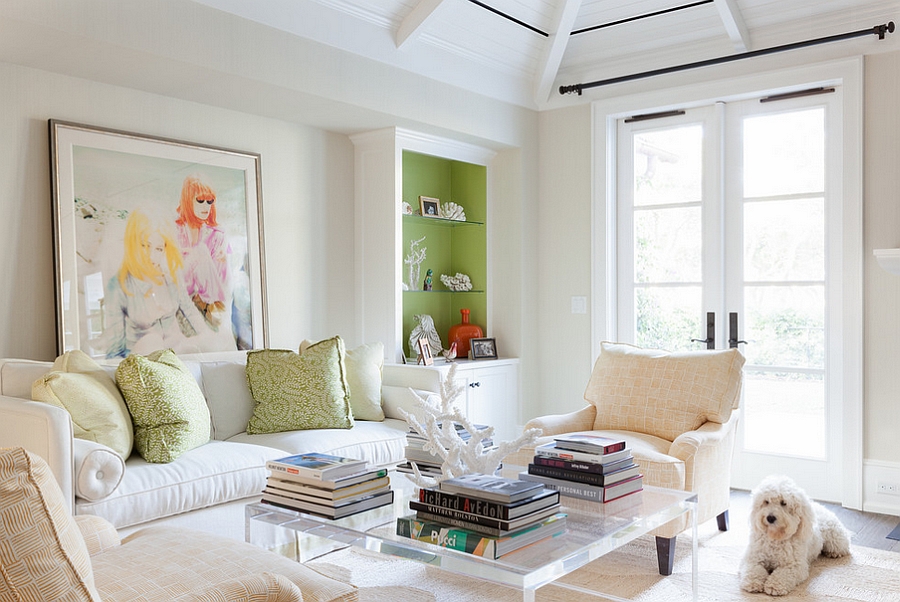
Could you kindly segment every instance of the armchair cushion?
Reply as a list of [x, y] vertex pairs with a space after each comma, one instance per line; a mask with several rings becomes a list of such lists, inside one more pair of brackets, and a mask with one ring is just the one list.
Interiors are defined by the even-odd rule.
[[301, 590], [284, 576], [268, 573], [235, 578], [206, 588], [200, 592], [193, 592], [177, 598], [175, 602], [302, 602], [303, 598]]
[[583, 397], [598, 409], [593, 430], [620, 430], [649, 434], [671, 442], [682, 433], [694, 430], [707, 421], [724, 423], [728, 421], [739, 397], [744, 358], [737, 350], [684, 352], [672, 353], [661, 350], [643, 349], [629, 345], [604, 342]]

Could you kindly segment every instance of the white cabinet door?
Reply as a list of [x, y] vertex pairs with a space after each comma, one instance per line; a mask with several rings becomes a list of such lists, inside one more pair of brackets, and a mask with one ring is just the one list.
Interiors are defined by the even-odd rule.
[[517, 360], [499, 360], [495, 362], [488, 361], [482, 362], [458, 363], [456, 378], [465, 382], [465, 404], [464, 408], [466, 415], [473, 423], [494, 426], [494, 441], [515, 439], [520, 433], [519, 421], [518, 364]]

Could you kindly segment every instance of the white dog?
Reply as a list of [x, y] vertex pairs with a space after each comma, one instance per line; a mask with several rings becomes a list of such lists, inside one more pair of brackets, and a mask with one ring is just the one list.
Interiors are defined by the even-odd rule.
[[748, 592], [763, 592], [775, 596], [785, 595], [809, 577], [810, 563], [822, 554], [832, 558], [850, 554], [850, 534], [833, 513], [810, 499], [789, 477], [771, 476], [763, 480], [751, 494], [750, 542], [741, 566], [741, 588]]

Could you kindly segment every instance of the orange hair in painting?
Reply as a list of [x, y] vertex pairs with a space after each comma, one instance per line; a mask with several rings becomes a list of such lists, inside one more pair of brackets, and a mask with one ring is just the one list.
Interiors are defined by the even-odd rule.
[[[216, 195], [212, 188], [201, 182], [196, 176], [188, 176], [184, 181], [181, 193], [180, 202], [177, 211], [179, 216], [176, 220], [176, 224], [188, 226], [193, 229], [199, 229], [204, 222], [196, 216], [193, 206], [197, 199], [215, 201]], [[210, 207], [210, 213], [205, 223], [211, 227], [217, 227], [215, 202]]]

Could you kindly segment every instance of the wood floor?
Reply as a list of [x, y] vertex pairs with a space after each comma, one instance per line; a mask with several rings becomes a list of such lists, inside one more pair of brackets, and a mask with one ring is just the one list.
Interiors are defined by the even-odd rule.
[[[860, 546], [900, 552], [900, 541], [890, 539], [886, 537], [900, 522], [900, 517], [880, 514], [869, 513], [847, 509], [833, 504], [823, 504], [833, 511], [853, 535], [852, 543]], [[749, 514], [750, 492], [732, 489], [730, 515], [732, 520], [745, 520]]]

